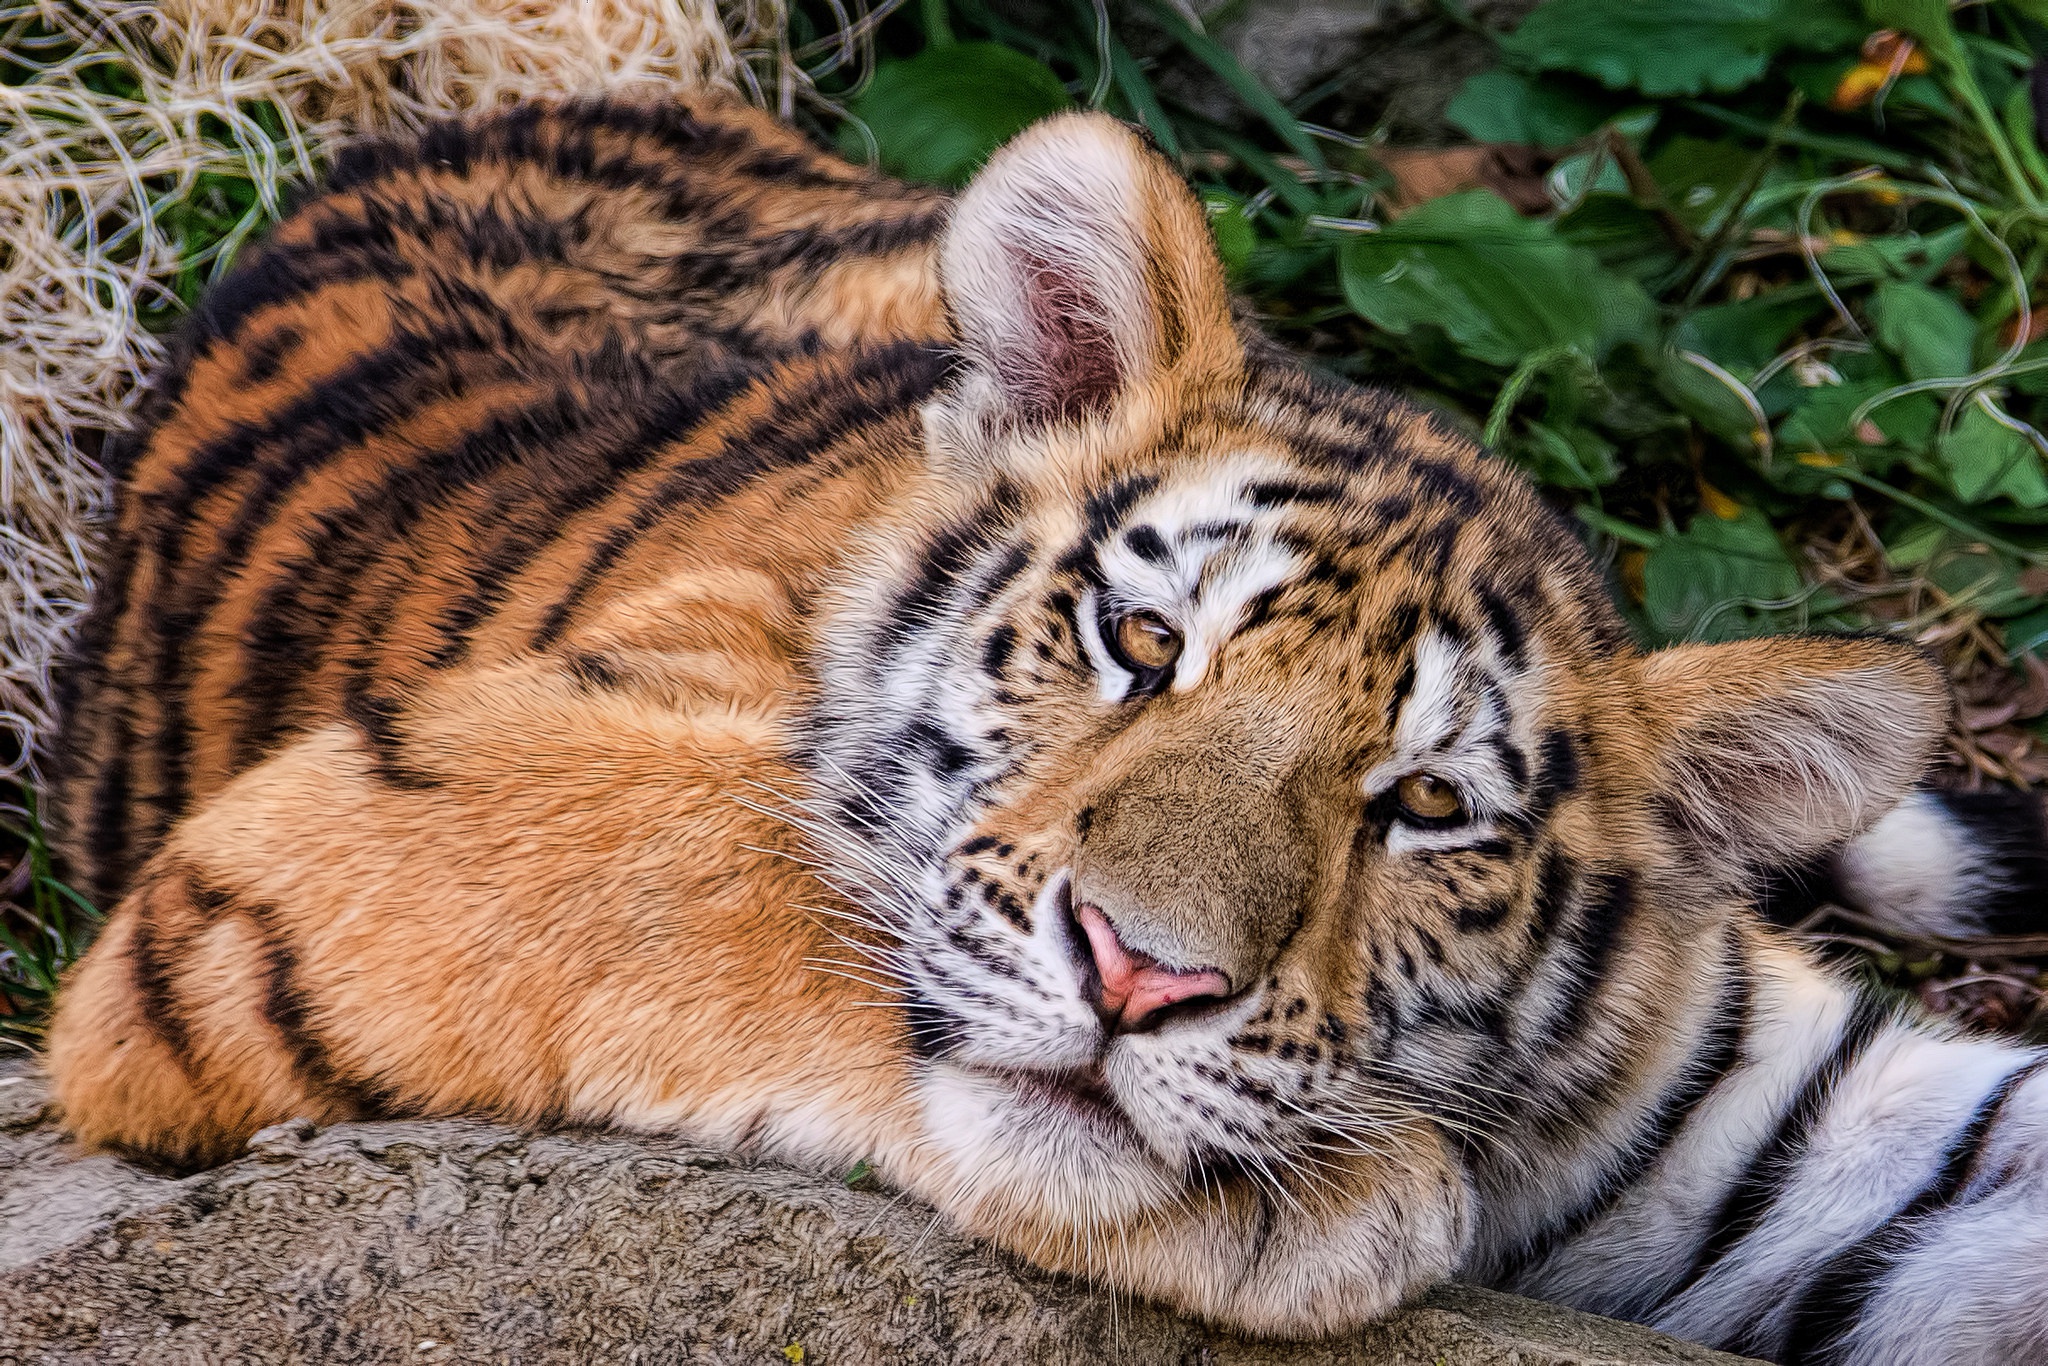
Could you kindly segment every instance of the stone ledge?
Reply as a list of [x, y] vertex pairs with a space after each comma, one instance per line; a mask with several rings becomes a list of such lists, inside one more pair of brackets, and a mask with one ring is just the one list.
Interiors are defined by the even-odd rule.
[[1307, 1344], [1255, 1343], [1041, 1272], [954, 1233], [908, 1200], [777, 1167], [744, 1163], [675, 1141], [604, 1133], [533, 1134], [467, 1120], [269, 1129], [233, 1164], [174, 1181], [109, 1157], [79, 1157], [54, 1128], [42, 1078], [19, 1064], [0, 1064], [0, 1364], [112, 1363], [591, 1362], [1097, 1362], [1266, 1366], [1699, 1366], [1739, 1361], [1638, 1328], [1479, 1289], [1445, 1286], [1405, 1312], [1347, 1338]]

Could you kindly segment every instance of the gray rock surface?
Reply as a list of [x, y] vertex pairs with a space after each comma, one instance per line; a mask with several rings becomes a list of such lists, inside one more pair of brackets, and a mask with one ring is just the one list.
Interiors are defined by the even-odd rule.
[[79, 1157], [54, 1126], [43, 1080], [20, 1063], [0, 1064], [0, 1366], [54, 1363], [625, 1363], [1118, 1362], [1233, 1366], [1551, 1366], [1737, 1362], [1636, 1328], [1476, 1289], [1445, 1287], [1414, 1308], [1346, 1339], [1296, 1345], [1253, 1343], [1025, 1266], [953, 1233], [908, 1199], [660, 1139], [599, 1133], [531, 1134], [472, 1120], [280, 1127], [263, 1132], [240, 1161], [177, 1180], [108, 1157]]
[[[1445, 109], [1470, 75], [1495, 65], [1494, 47], [1482, 30], [1511, 29], [1538, 0], [1456, 0], [1462, 21], [1443, 0], [1197, 0], [1191, 10], [1203, 18], [1205, 30], [1286, 103], [1308, 97], [1315, 118], [1357, 134], [1384, 133], [1397, 145], [1428, 145], [1465, 140], [1445, 120]], [[1154, 78], [1176, 98], [1225, 123], [1246, 123], [1250, 116], [1215, 76], [1152, 30], [1144, 5], [1134, 0], [1117, 0], [1117, 12], [1135, 48], [1160, 63]]]

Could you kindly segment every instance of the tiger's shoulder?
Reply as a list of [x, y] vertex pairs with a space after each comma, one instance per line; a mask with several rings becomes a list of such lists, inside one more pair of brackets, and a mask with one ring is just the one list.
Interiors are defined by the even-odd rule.
[[867, 365], [914, 387], [933, 370], [926, 345], [946, 331], [931, 260], [950, 200], [845, 163], [764, 114], [730, 101], [529, 103], [347, 151], [316, 191], [204, 296], [109, 458], [118, 489], [93, 607], [57, 682], [62, 731], [48, 763], [51, 823], [86, 886], [110, 898], [184, 810], [302, 728], [345, 714], [371, 731], [390, 723], [392, 680], [465, 657], [523, 575], [578, 558], [559, 545], [599, 535], [598, 508], [677, 457], [670, 445], [750, 391], [789, 390], [845, 369], [847, 353], [903, 352]]

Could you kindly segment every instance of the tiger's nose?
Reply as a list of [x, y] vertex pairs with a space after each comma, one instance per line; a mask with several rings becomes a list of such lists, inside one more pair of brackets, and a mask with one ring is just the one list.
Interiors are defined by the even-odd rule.
[[1100, 984], [1100, 997], [1097, 1006], [1111, 1032], [1134, 1032], [1172, 1005], [1197, 998], [1229, 996], [1232, 988], [1228, 977], [1213, 968], [1182, 970], [1165, 967], [1152, 957], [1126, 947], [1105, 914], [1095, 905], [1083, 902], [1075, 908], [1075, 916], [1085, 936]]

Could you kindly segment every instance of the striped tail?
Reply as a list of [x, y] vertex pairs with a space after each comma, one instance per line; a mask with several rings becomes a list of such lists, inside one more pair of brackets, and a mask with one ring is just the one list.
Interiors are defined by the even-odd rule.
[[1764, 910], [1778, 923], [1797, 923], [1824, 902], [1840, 903], [1875, 928], [1906, 939], [1969, 940], [1992, 936], [2048, 936], [2048, 830], [2040, 794], [2003, 788], [1972, 792], [1928, 789], [1917, 790], [1864, 834], [1833, 855], [1809, 867], [1781, 872], [1768, 879], [1760, 895]]

